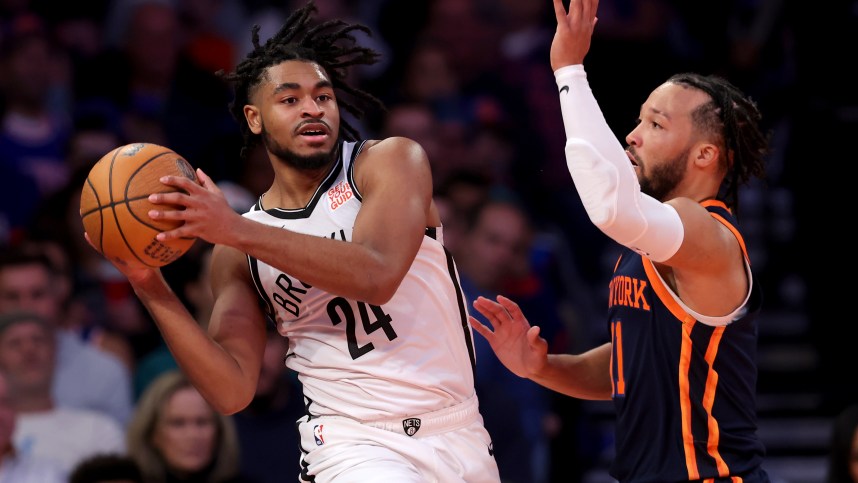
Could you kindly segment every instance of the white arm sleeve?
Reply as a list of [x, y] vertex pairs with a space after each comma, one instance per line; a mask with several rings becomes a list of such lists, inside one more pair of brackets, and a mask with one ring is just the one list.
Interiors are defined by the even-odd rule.
[[680, 217], [673, 207], [642, 193], [634, 170], [624, 150], [609, 127], [589, 87], [582, 64], [563, 67], [554, 72], [558, 84], [561, 109], [567, 139], [565, 150], [567, 165], [585, 209], [592, 222], [609, 237], [656, 262], [665, 261], [674, 255], [682, 243], [684, 231]]

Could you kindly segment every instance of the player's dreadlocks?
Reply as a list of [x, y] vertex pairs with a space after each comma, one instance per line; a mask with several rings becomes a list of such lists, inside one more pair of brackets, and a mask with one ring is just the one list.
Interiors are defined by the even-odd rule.
[[[235, 96], [229, 107], [232, 114], [240, 126], [244, 141], [241, 153], [242, 157], [255, 145], [260, 142], [260, 136], [251, 132], [244, 117], [243, 108], [249, 101], [250, 94], [263, 82], [266, 69], [287, 60], [311, 61], [320, 65], [327, 73], [334, 87], [361, 102], [383, 110], [384, 104], [373, 95], [348, 85], [346, 81], [347, 69], [354, 65], [370, 65], [378, 61], [379, 53], [371, 49], [357, 45], [352, 32], [359, 30], [371, 36], [369, 28], [360, 24], [350, 24], [342, 20], [330, 20], [313, 25], [312, 16], [317, 10], [314, 0], [309, 0], [306, 5], [292, 13], [278, 32], [261, 46], [259, 42], [259, 24], [252, 27], [252, 41], [254, 48], [237, 66], [234, 72], [229, 74], [219, 73], [224, 79], [233, 84], [235, 91]], [[364, 110], [338, 95], [337, 104], [358, 119], [363, 116]], [[338, 135], [348, 140], [355, 140], [360, 133], [343, 118]]]
[[672, 76], [668, 82], [687, 86], [701, 90], [711, 97], [712, 101], [697, 108], [692, 117], [697, 127], [710, 132], [720, 134], [726, 148], [726, 157], [725, 161], [728, 165], [728, 174], [720, 190], [726, 204], [738, 215], [738, 188], [752, 177], [763, 178], [765, 171], [765, 162], [769, 149], [769, 135], [761, 131], [759, 123], [762, 116], [753, 100], [747, 97], [728, 81], [718, 76], [704, 76], [692, 73], [683, 73]]

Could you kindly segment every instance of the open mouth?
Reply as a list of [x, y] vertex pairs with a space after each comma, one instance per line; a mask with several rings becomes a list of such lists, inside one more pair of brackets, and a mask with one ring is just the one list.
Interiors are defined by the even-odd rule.
[[305, 124], [298, 129], [298, 134], [302, 136], [313, 137], [324, 136], [328, 134], [329, 130], [327, 126], [323, 123], [317, 122]]
[[627, 157], [628, 157], [631, 163], [635, 168], [636, 166], [637, 168], [638, 164], [633, 153], [631, 151], [627, 150], [626, 151]]

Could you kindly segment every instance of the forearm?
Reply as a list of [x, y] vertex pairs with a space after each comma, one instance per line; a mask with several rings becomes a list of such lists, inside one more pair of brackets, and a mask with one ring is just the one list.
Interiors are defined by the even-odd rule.
[[607, 400], [611, 398], [610, 363], [611, 344], [607, 343], [580, 355], [562, 354], [552, 354], [548, 356], [547, 362], [540, 372], [529, 377], [534, 381], [550, 389], [575, 398], [591, 400]]
[[245, 219], [240, 228], [235, 230], [236, 236], [233, 247], [280, 270], [310, 285], [341, 296], [380, 305], [388, 300], [395, 290], [404, 273], [400, 273], [376, 251], [360, 243], [302, 234], [266, 225]]
[[141, 281], [131, 282], [136, 294], [154, 320], [178, 365], [209, 403], [221, 412], [229, 414], [241, 409], [249, 403], [255, 389], [256, 374], [247, 374], [233, 357], [205, 331], [176, 296], [159, 272], [153, 272], [153, 276]]

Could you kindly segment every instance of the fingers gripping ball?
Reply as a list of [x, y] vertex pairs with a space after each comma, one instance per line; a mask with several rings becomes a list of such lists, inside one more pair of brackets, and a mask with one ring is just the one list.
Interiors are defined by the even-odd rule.
[[169, 205], [149, 203], [148, 198], [150, 194], [177, 191], [172, 187], [158, 181], [164, 175], [182, 176], [197, 181], [194, 170], [186, 160], [169, 148], [149, 143], [135, 143], [119, 147], [104, 155], [92, 168], [84, 184], [81, 195], [80, 213], [85, 230], [96, 249], [110, 260], [123, 265], [142, 265], [156, 267], [167, 265], [182, 256], [195, 243], [195, 238], [182, 238], [162, 242], [155, 239], [158, 233], [179, 227], [184, 222], [172, 220], [152, 220], [147, 213], [152, 209], [167, 210], [176, 208]]

